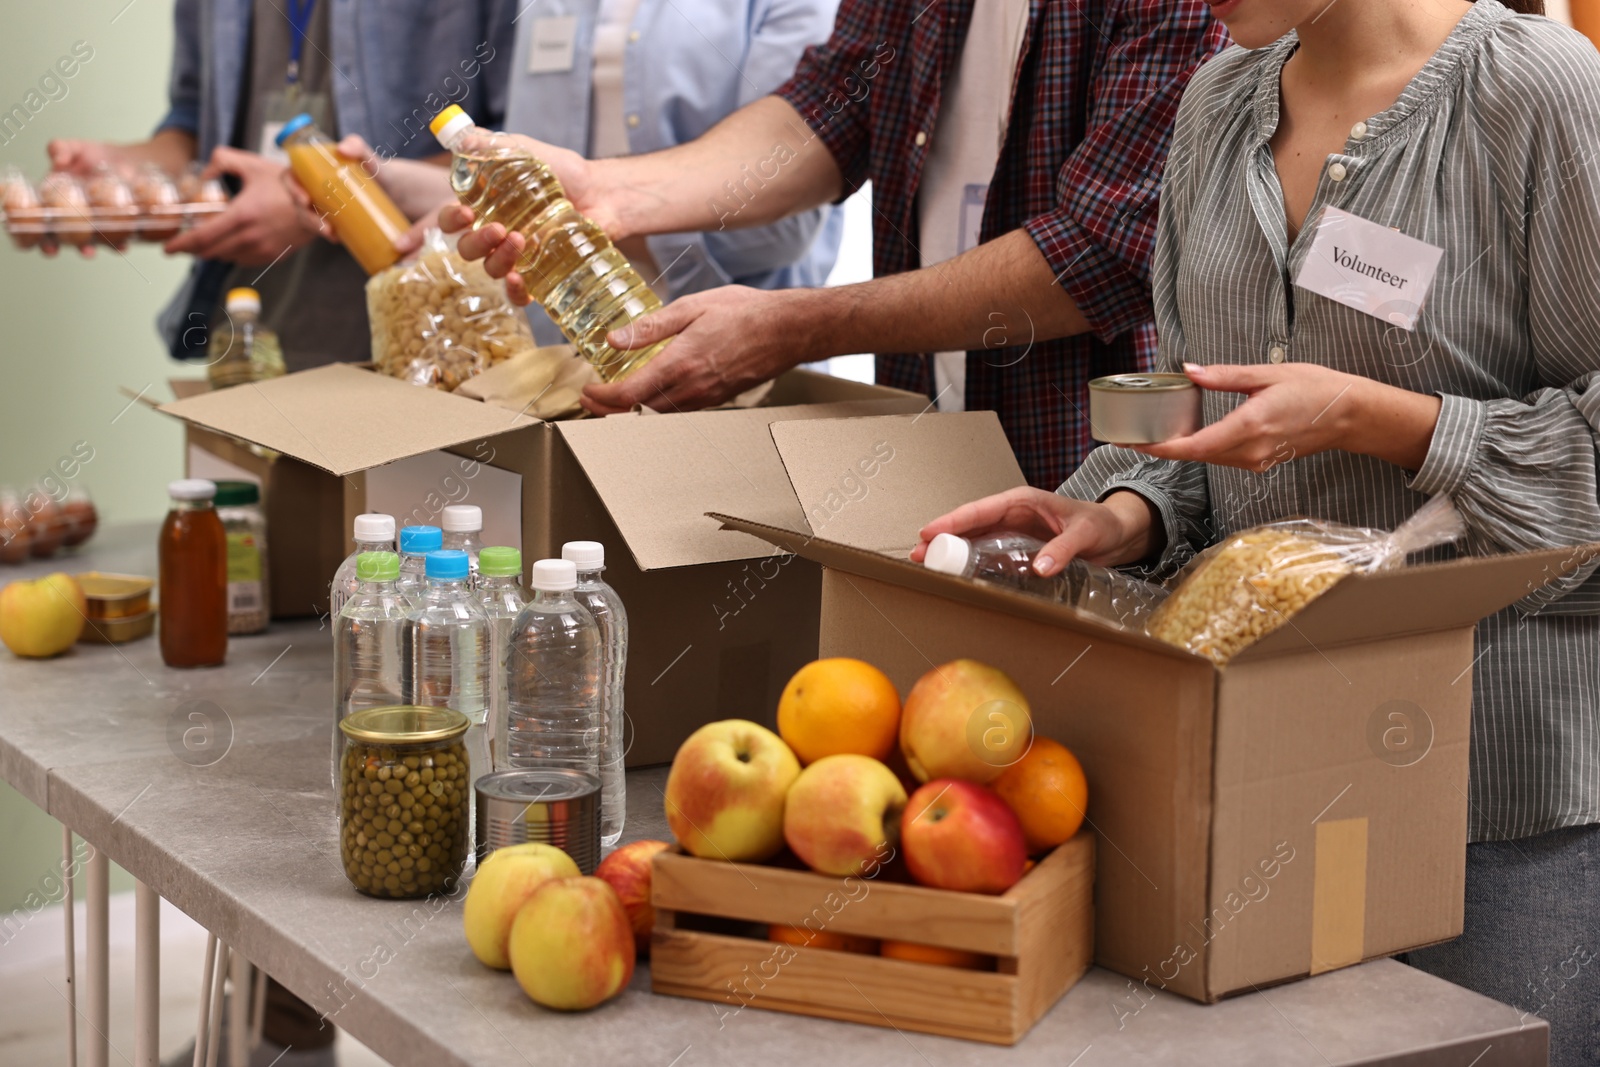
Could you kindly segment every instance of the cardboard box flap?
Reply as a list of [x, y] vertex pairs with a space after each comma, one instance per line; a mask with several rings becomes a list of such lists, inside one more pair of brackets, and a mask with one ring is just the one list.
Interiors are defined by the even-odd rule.
[[1325, 648], [1389, 637], [1466, 627], [1514, 603], [1555, 578], [1568, 573], [1600, 551], [1600, 544], [1498, 556], [1465, 558], [1443, 563], [1422, 565], [1345, 578], [1288, 622], [1236, 656], [1233, 662], [1244, 662], [1311, 647]]
[[[828, 540], [891, 555], [902, 555], [915, 544], [923, 524], [969, 501], [1026, 483], [995, 412], [978, 411], [957, 413], [923, 413], [821, 422], [799, 421], [772, 424], [771, 435], [804, 514], [811, 534], [826, 532]], [[761, 512], [722, 508], [724, 512], [762, 518]]]
[[770, 425], [787, 420], [825, 420], [830, 427], [847, 417], [917, 409], [918, 397], [806, 405], [791, 407], [676, 413], [670, 416], [630, 414], [555, 423], [619, 530], [642, 571], [764, 557], [774, 554], [768, 541], [720, 528], [705, 517], [710, 510], [749, 515], [785, 528], [803, 524], [799, 504], [772, 443]]
[[158, 409], [184, 421], [272, 449], [341, 477], [407, 457], [485, 438], [536, 422], [533, 418], [347, 365], [335, 364], [249, 385], [202, 393], [163, 405]]

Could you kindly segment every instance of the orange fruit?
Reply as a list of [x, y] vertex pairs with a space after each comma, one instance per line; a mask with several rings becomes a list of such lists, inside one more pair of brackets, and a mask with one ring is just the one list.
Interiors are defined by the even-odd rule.
[[1058, 742], [1037, 735], [1022, 758], [1005, 769], [990, 785], [1012, 809], [1021, 823], [1030, 852], [1037, 854], [1063, 843], [1075, 834], [1083, 821], [1088, 799], [1087, 783], [1082, 766], [1070, 750]]
[[880, 955], [884, 957], [975, 970], [987, 969], [987, 959], [983, 955], [967, 951], [912, 942], [889, 940], [881, 941]]
[[793, 945], [872, 955], [878, 952], [877, 940], [861, 936], [838, 933], [825, 930], [813, 930], [807, 927], [782, 924], [771, 924], [768, 928], [768, 940]]
[[851, 658], [818, 659], [801, 668], [784, 687], [777, 709], [778, 733], [804, 765], [835, 754], [860, 754], [884, 761], [897, 744], [901, 709], [899, 694], [887, 676], [870, 664]]

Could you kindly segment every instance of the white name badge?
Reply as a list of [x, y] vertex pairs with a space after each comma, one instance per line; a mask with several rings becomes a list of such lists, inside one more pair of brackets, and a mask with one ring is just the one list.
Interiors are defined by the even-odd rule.
[[1444, 250], [1329, 205], [1323, 210], [1311, 247], [1294, 282], [1298, 286], [1405, 329], [1413, 330]]
[[536, 17], [531, 26], [527, 63], [527, 72], [531, 74], [569, 72], [574, 66], [576, 36], [578, 19], [576, 15]]

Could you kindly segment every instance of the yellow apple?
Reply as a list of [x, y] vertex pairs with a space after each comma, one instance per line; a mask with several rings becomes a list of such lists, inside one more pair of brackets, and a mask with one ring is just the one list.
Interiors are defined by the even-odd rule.
[[987, 784], [1026, 753], [1032, 731], [1029, 703], [1014, 682], [999, 669], [966, 658], [935, 667], [920, 678], [905, 700], [900, 726], [900, 744], [910, 770], [921, 783], [937, 778], [954, 778]]
[[463, 906], [463, 925], [466, 938], [475, 956], [488, 967], [504, 970], [511, 968], [507, 945], [517, 912], [538, 887], [551, 879], [579, 876], [580, 869], [567, 853], [552, 845], [529, 842], [501, 848], [490, 854], [479, 867], [469, 887]]
[[670, 829], [687, 852], [699, 857], [737, 862], [766, 860], [782, 849], [785, 796], [801, 770], [795, 754], [777, 734], [751, 721], [726, 720], [703, 725], [686, 739], [674, 757], [665, 791], [665, 810]]
[[558, 1010], [583, 1010], [597, 1005], [619, 993], [631, 980], [636, 959], [633, 933], [621, 902], [608, 882], [593, 876], [557, 878], [540, 885], [518, 911], [510, 936], [511, 969], [523, 991], [538, 1004]]
[[818, 873], [841, 876], [860, 875], [888, 859], [897, 836], [901, 812], [908, 798], [905, 789], [890, 768], [870, 757], [853, 753], [825, 756], [805, 768], [790, 789], [784, 817], [784, 836], [789, 846], [801, 860]]
[[37, 580], [12, 582], [0, 590], [0, 640], [16, 655], [24, 657], [50, 657], [65, 651], [78, 640], [86, 621], [86, 601], [78, 582], [68, 574], [57, 572]]

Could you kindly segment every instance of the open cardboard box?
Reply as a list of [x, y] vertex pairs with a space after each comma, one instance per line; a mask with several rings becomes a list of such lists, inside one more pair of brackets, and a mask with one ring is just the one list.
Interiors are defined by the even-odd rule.
[[[1451, 938], [1462, 930], [1474, 624], [1574, 565], [1574, 550], [1470, 559], [1347, 578], [1221, 670], [1196, 655], [1019, 591], [929, 571], [905, 559], [921, 525], [958, 503], [1024, 483], [992, 413], [774, 423], [771, 433], [806, 515], [832, 516], [824, 530], [726, 512], [712, 517], [822, 565], [820, 655], [859, 657], [882, 668], [903, 692], [933, 666], [966, 656], [1003, 668], [1030, 698], [1036, 731], [1067, 744], [1081, 759], [1089, 779], [1089, 825], [1100, 837], [1096, 892], [1096, 962], [1134, 980], [1117, 1013], [1135, 1013], [1155, 988], [1206, 1001]], [[831, 510], [832, 473], [874, 449], [893, 453], [868, 494]]]
[[[159, 407], [187, 424], [192, 472], [209, 476], [216, 460], [265, 486], [274, 615], [315, 615], [327, 611], [328, 585], [339, 562], [352, 550], [351, 523], [395, 469], [419, 466], [432, 474], [410, 482], [409, 498], [376, 500], [402, 524], [436, 521], [447, 503], [482, 503], [489, 542], [520, 544], [526, 567], [575, 539], [598, 540], [607, 546], [607, 576], [627, 606], [631, 630], [626, 695], [630, 766], [669, 761], [683, 737], [704, 722], [733, 716], [771, 722], [782, 687], [794, 671], [815, 656], [821, 570], [814, 565], [782, 566], [765, 540], [719, 528], [706, 511], [736, 511], [799, 525], [803, 520], [768, 430], [774, 421], [923, 411], [924, 397], [803, 371], [784, 374], [760, 408], [668, 414], [643, 413], [552, 423], [346, 365], [331, 365], [244, 387], [197, 393]], [[860, 477], [841, 469], [835, 481]]]

